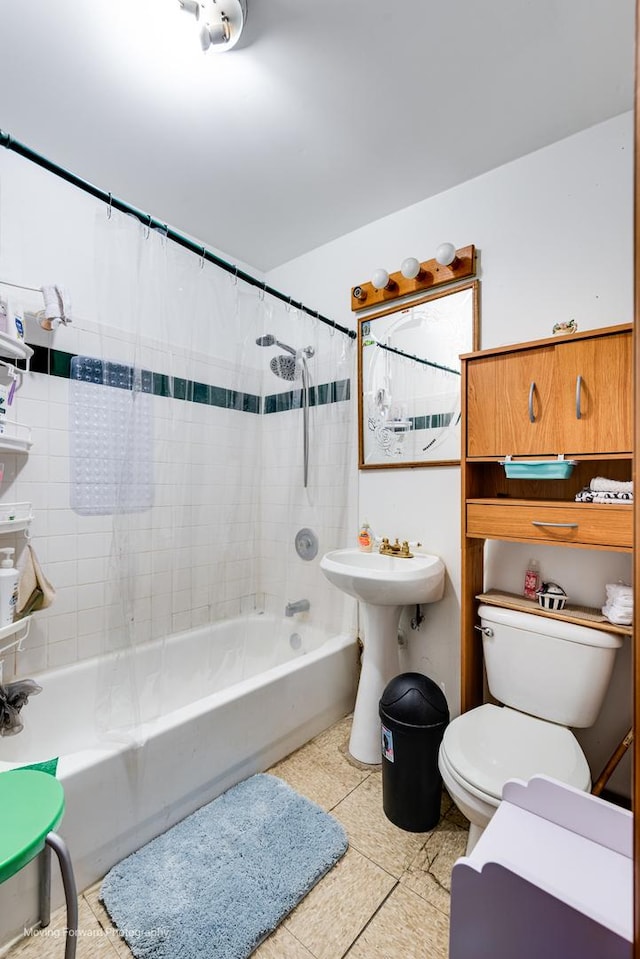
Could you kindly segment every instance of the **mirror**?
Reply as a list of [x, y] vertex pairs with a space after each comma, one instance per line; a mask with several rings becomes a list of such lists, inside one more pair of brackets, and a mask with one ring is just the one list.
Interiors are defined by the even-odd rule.
[[460, 462], [461, 365], [458, 356], [478, 349], [478, 318], [479, 280], [425, 296], [410, 303], [363, 317], [358, 320], [359, 469], [454, 465]]

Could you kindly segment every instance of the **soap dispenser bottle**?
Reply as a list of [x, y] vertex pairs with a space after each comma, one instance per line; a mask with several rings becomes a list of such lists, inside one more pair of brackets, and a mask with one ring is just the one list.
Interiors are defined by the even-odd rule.
[[537, 593], [540, 588], [541, 582], [540, 567], [537, 559], [530, 559], [525, 572], [523, 593], [525, 597], [534, 600], [537, 598]]
[[360, 528], [358, 536], [358, 545], [360, 550], [366, 552], [371, 552], [373, 548], [374, 537], [369, 524], [365, 521]]
[[0, 550], [5, 556], [0, 563], [0, 628], [13, 623], [17, 604], [19, 572], [13, 566], [12, 556], [15, 552], [14, 548], [7, 547]]

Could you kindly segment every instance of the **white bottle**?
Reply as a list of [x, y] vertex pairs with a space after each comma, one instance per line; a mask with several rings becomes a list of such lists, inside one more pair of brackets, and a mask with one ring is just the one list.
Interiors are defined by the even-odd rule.
[[17, 604], [19, 572], [13, 566], [12, 556], [15, 551], [13, 547], [0, 548], [0, 553], [4, 553], [5, 557], [0, 563], [0, 628], [13, 623]]
[[24, 342], [24, 316], [22, 306], [17, 302], [9, 300], [7, 308], [7, 327], [6, 332], [9, 337], [19, 342]]

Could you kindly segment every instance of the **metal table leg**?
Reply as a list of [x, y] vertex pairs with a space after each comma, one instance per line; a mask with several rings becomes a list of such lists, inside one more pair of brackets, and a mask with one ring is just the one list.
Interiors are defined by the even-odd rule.
[[78, 904], [76, 887], [71, 860], [66, 844], [62, 838], [54, 832], [50, 832], [45, 839], [46, 845], [55, 851], [59, 861], [66, 901], [66, 934], [65, 959], [75, 959], [78, 928]]
[[39, 857], [39, 908], [40, 924], [42, 928], [48, 927], [50, 921], [51, 862], [51, 850], [49, 846], [45, 844]]

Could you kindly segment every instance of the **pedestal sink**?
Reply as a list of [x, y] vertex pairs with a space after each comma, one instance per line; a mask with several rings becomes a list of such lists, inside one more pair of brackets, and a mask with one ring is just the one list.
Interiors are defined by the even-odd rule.
[[359, 600], [364, 634], [364, 645], [361, 674], [357, 695], [349, 749], [354, 758], [368, 764], [380, 764], [381, 750], [378, 704], [385, 686], [399, 671], [397, 632], [402, 608], [407, 605], [432, 603], [441, 599], [444, 591], [444, 564], [440, 558], [432, 554], [416, 553], [411, 559], [384, 555], [377, 552], [367, 553], [355, 548], [332, 550], [323, 556], [320, 567], [329, 581], [347, 594]]

